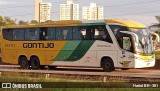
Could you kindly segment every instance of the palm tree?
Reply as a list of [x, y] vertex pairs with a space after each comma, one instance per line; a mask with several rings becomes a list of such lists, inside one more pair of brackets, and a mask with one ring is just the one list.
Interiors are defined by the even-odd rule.
[[149, 27], [152, 28], [153, 27], [160, 28], [160, 16], [155, 16], [155, 17], [159, 23], [155, 23]]

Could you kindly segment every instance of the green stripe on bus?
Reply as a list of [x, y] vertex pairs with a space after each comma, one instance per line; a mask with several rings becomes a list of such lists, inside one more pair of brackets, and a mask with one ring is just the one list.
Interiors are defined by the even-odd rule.
[[70, 57], [65, 60], [66, 61], [75, 61], [79, 60], [83, 57], [93, 44], [95, 41], [96, 40], [82, 40], [75, 50], [74, 51]]
[[53, 60], [58, 61], [63, 61], [70, 57], [70, 56], [74, 51], [79, 44], [80, 44], [81, 40], [77, 40], [75, 41], [68, 41], [67, 43], [60, 52]]

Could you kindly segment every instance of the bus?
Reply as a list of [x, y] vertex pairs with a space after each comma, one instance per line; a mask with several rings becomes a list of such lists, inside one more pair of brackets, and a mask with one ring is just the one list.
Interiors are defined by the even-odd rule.
[[102, 68], [106, 72], [111, 72], [115, 70], [115, 69], [119, 69], [126, 70], [130, 68], [136, 68], [153, 67], [155, 64], [155, 56], [151, 32], [149, 32], [145, 25], [132, 21], [127, 20], [109, 19], [103, 20], [87, 20], [83, 21], [77, 20], [61, 21], [57, 21], [50, 23], [45, 23], [33, 25], [22, 25], [6, 26], [2, 28], [2, 37], [1, 44], [2, 60], [3, 64], [9, 64], [20, 65], [20, 67], [26, 69], [30, 67], [35, 70], [48, 66], [49, 70], [59, 66], [74, 67], [89, 67]]

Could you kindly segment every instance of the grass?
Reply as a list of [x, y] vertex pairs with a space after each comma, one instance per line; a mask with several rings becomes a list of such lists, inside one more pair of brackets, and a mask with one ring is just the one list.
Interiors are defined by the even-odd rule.
[[156, 59], [160, 59], [160, 51], [155, 51], [155, 57]]
[[[33, 73], [35, 74], [28, 73], [8, 72], [2, 72], [0, 78], [0, 82], [103, 82], [103, 76], [96, 76], [92, 77], [88, 76], [74, 75], [67, 75], [59, 74], [61, 75], [50, 74], [49, 77], [46, 77], [46, 74], [42, 74], [38, 73], [37, 74]], [[120, 77], [109, 77], [111, 78], [107, 78], [106, 81], [109, 82], [124, 82], [128, 81], [124, 78]]]
[[160, 89], [160, 88], [51, 88], [47, 89], [0, 89], [0, 91], [159, 91]]
[[[44, 74], [36, 74], [20, 73], [2, 73], [2, 75], [0, 77], [0, 82], [95, 82], [95, 83], [94, 87], [95, 86], [99, 85], [99, 83], [97, 83], [102, 81], [102, 77], [92, 78], [94, 79], [88, 79], [88, 77], [74, 76], [66, 77], [68, 76], [62, 75], [50, 75], [49, 79], [48, 77], [47, 79]], [[158, 88], [98, 88], [92, 87], [94, 88], [56, 88], [40, 89], [0, 89], [0, 91], [117, 91], [115, 90], [122, 91], [160, 91], [160, 89]], [[107, 82], [126, 82], [128, 81], [124, 78], [114, 78], [114, 77], [110, 79], [107, 79]], [[110, 86], [108, 87], [117, 86], [115, 87], [120, 87], [122, 85], [123, 87], [123, 84], [117, 83], [118, 84], [112, 83], [108, 85]], [[87, 85], [85, 84], [80, 84], [83, 85]], [[93, 80], [96, 79], [97, 81]], [[157, 81], [152, 81], [155, 82]], [[63, 83], [62, 85], [64, 85]]]

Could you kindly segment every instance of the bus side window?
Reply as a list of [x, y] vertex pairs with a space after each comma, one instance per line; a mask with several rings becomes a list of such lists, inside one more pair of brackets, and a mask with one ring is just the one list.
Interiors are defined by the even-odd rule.
[[81, 40], [83, 35], [82, 34], [79, 30], [79, 27], [73, 27], [73, 39], [76, 40]]
[[3, 29], [2, 34], [3, 32], [3, 38], [7, 40], [13, 40], [13, 30], [11, 29]]
[[86, 29], [84, 28], [80, 28], [80, 32], [81, 38], [82, 40], [86, 39]]
[[25, 39], [24, 35], [25, 37], [25, 33], [24, 29], [13, 29], [13, 40], [24, 40]]
[[55, 40], [56, 38], [56, 28], [47, 28], [47, 31], [46, 40]]
[[80, 28], [81, 38], [84, 40], [92, 40], [93, 38], [93, 34], [94, 36], [93, 32], [95, 31], [92, 31], [92, 27], [90, 26], [84, 26]]
[[72, 27], [62, 27], [60, 28], [56, 28], [56, 39], [59, 40], [71, 40], [72, 38]]
[[40, 40], [46, 40], [47, 32], [47, 28], [40, 28], [40, 34], [39, 32]]
[[26, 28], [25, 35], [25, 40], [39, 40], [39, 28], [28, 28], [27, 30]]
[[[72, 35], [73, 31], [72, 33], [72, 27], [66, 27], [64, 31], [66, 32], [63, 34], [67, 34], [66, 35], [65, 39], [70, 40], [72, 40], [73, 35], [72, 37], [73, 33]], [[65, 31], [66, 30], [68, 31]]]
[[86, 38], [84, 39], [88, 40], [93, 39], [92, 36], [92, 28], [89, 26], [87, 26], [86, 29]]
[[100, 40], [105, 41], [110, 43], [114, 43], [113, 42], [108, 32], [108, 31], [104, 25], [99, 25], [101, 26], [93, 26], [92, 31], [92, 33], [95, 33], [91, 35], [94, 35], [94, 39], [96, 40]]

